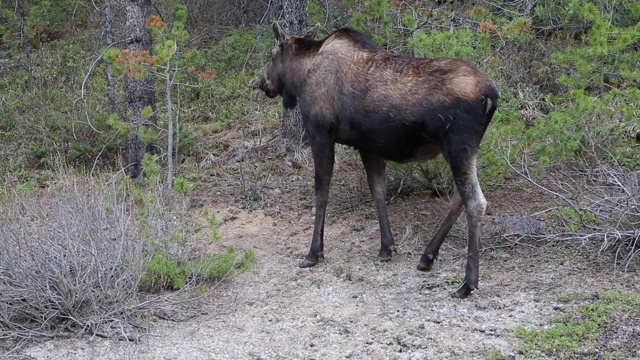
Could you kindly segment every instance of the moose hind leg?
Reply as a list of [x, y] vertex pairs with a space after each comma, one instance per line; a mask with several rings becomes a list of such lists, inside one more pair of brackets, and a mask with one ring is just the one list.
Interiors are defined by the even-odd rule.
[[368, 184], [376, 205], [381, 235], [381, 246], [378, 257], [379, 261], [387, 261], [391, 259], [392, 253], [396, 251], [390, 227], [386, 204], [386, 192], [385, 169], [385, 164], [383, 159], [377, 156], [373, 155], [361, 150], [360, 155], [367, 174]]
[[417, 267], [418, 270], [423, 271], [427, 271], [431, 269], [435, 260], [438, 256], [439, 250], [444, 240], [462, 212], [463, 206], [463, 202], [457, 189], [454, 185], [454, 193], [452, 197], [448, 214], [441, 224], [435, 235], [426, 247], [424, 252]]
[[480, 187], [477, 177], [475, 160], [475, 156], [471, 160], [466, 170], [458, 176], [454, 176], [456, 184], [460, 192], [461, 197], [465, 207], [468, 226], [467, 261], [466, 266], [466, 272], [464, 281], [456, 291], [451, 294], [454, 298], [466, 298], [472, 291], [478, 287], [479, 271], [479, 242], [481, 238], [481, 220], [484, 215], [487, 203]]

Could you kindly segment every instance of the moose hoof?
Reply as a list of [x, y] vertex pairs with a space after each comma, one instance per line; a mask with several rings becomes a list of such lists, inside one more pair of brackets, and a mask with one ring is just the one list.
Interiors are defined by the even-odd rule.
[[388, 262], [392, 257], [392, 253], [397, 253], [397, 249], [395, 245], [391, 245], [388, 249], [381, 249], [378, 256], [378, 261], [383, 262]]
[[315, 266], [319, 261], [319, 260], [324, 259], [324, 257], [323, 253], [319, 253], [321, 254], [315, 255], [309, 254], [303, 261], [299, 263], [299, 267], [302, 268], [307, 268]]
[[435, 259], [436, 258], [431, 255], [427, 255], [422, 257], [418, 265], [417, 266], [417, 270], [422, 271], [427, 271], [431, 270], [432, 267]]
[[468, 285], [466, 281], [454, 292], [450, 294], [453, 298], [464, 299], [468, 297], [471, 293], [473, 289], [472, 287]]

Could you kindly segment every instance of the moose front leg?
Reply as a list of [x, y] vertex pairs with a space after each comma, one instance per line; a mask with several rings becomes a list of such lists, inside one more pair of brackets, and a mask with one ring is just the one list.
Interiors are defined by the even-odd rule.
[[381, 246], [378, 257], [379, 261], [387, 261], [391, 259], [392, 253], [396, 251], [390, 227], [386, 204], [386, 191], [385, 168], [385, 164], [383, 159], [379, 157], [360, 150], [361, 158], [367, 174], [368, 184], [376, 205], [381, 235]]
[[326, 210], [328, 202], [329, 190], [334, 164], [334, 143], [328, 140], [322, 139], [311, 139], [312, 143], [312, 152], [315, 170], [315, 220], [312, 240], [309, 253], [299, 265], [300, 268], [304, 268], [311, 267], [317, 264], [319, 260], [324, 259], [323, 246], [323, 241]]

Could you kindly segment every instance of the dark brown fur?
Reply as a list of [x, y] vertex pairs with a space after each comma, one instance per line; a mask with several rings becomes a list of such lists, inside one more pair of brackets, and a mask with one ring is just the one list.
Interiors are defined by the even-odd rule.
[[323, 256], [323, 234], [325, 213], [333, 167], [335, 142], [350, 145], [359, 149], [377, 207], [381, 231], [380, 259], [388, 260], [395, 248], [389, 226], [385, 200], [384, 159], [399, 162], [427, 160], [442, 152], [453, 173], [455, 188], [450, 211], [437, 233], [427, 247], [418, 266], [421, 271], [430, 269], [442, 242], [464, 207], [469, 225], [469, 250], [465, 282], [453, 295], [457, 297], [467, 297], [478, 284], [478, 243], [480, 236], [480, 219], [484, 213], [486, 202], [478, 184], [475, 164], [478, 147], [497, 105], [498, 95], [494, 82], [485, 74], [466, 62], [455, 59], [422, 59], [397, 56], [379, 47], [363, 33], [352, 29], [340, 29], [320, 41], [313, 40], [317, 29], [302, 37], [284, 35], [278, 25], [273, 24], [278, 46], [274, 51], [271, 62], [258, 85], [269, 97], [282, 96], [284, 106], [288, 108], [300, 105], [304, 126], [310, 137], [315, 167], [316, 219], [310, 252], [300, 266], [314, 266]]

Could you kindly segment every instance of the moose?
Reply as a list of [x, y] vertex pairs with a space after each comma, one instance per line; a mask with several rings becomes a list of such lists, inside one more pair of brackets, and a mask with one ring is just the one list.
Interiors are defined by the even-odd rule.
[[430, 270], [445, 238], [464, 208], [468, 224], [468, 254], [464, 282], [450, 295], [456, 298], [466, 298], [478, 286], [479, 270], [479, 241], [481, 237], [481, 222], [487, 203], [478, 182], [476, 164], [479, 145], [497, 107], [499, 95], [494, 82], [490, 77], [465, 61], [450, 58], [428, 59], [399, 56], [380, 47], [364, 33], [350, 28], [339, 29], [322, 40], [316, 41], [319, 26], [301, 36], [287, 36], [276, 21], [272, 27], [278, 45], [272, 50], [270, 62], [257, 85], [270, 99], [281, 95], [284, 108], [299, 106], [311, 148], [315, 171], [315, 221], [310, 250], [299, 266], [303, 268], [314, 266], [324, 257], [324, 224], [334, 163], [334, 148], [336, 143], [348, 145], [358, 150], [367, 176], [368, 185], [376, 205], [381, 236], [381, 245], [378, 257], [379, 261], [388, 261], [396, 250], [390, 228], [386, 204], [385, 161], [404, 162], [429, 160], [441, 153], [451, 169], [454, 186], [449, 211], [426, 248], [416, 269], [423, 271]]

